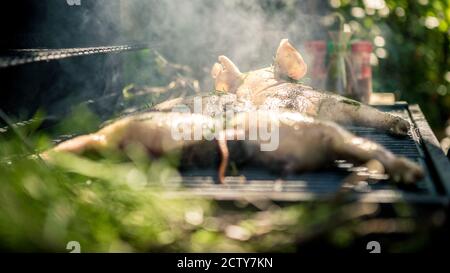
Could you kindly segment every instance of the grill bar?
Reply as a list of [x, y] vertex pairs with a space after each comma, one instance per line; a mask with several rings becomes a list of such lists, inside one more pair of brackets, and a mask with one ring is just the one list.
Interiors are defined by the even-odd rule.
[[419, 105], [411, 105], [409, 108], [409, 112], [416, 125], [419, 130], [419, 132], [422, 144], [423, 150], [430, 162], [430, 167], [429, 171], [431, 171], [441, 183], [437, 187], [450, 199], [450, 164], [448, 159], [443, 152], [440, 146], [439, 142], [436, 137], [433, 133], [420, 108]]
[[0, 54], [0, 68], [3, 68], [36, 62], [57, 60], [71, 57], [82, 56], [97, 54], [115, 53], [136, 50], [147, 49], [149, 45], [118, 45], [116, 46], [102, 46], [96, 47], [74, 48], [46, 49], [14, 49], [5, 51]]

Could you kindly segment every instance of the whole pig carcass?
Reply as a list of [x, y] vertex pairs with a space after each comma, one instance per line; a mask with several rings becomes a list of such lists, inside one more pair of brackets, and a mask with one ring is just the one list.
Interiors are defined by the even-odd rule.
[[[52, 149], [42, 154], [45, 159], [51, 159], [52, 152], [67, 152], [81, 154], [88, 152], [125, 151], [130, 144], [142, 147], [150, 156], [156, 158], [168, 153], [175, 152], [181, 153], [182, 165], [188, 166], [199, 164], [204, 166], [218, 164], [219, 168], [219, 181], [223, 182], [227, 163], [230, 160], [247, 164], [251, 163], [269, 167], [277, 166], [281, 171], [296, 172], [318, 169], [338, 159], [361, 163], [374, 159], [380, 162], [393, 179], [399, 182], [412, 183], [423, 177], [423, 172], [418, 165], [404, 158], [396, 156], [378, 144], [366, 139], [355, 136], [333, 122], [322, 121], [294, 112], [264, 112], [256, 111], [240, 113], [228, 120], [215, 119], [205, 115], [171, 112], [167, 113], [153, 112], [126, 117], [108, 125], [97, 132], [87, 135], [83, 135], [61, 143]], [[270, 128], [270, 138], [262, 138], [260, 134], [262, 127]], [[271, 149], [262, 149], [269, 142], [273, 143]]]
[[[410, 126], [409, 122], [391, 114], [379, 111], [374, 108], [346, 98], [322, 91], [315, 90], [298, 82], [306, 73], [306, 66], [297, 50], [286, 40], [282, 40], [277, 51], [274, 65], [270, 67], [243, 73], [225, 56], [220, 56], [211, 73], [215, 81], [215, 94], [191, 98], [180, 98], [165, 102], [154, 107], [158, 111], [129, 116], [113, 122], [95, 133], [74, 138], [58, 145], [42, 155], [47, 159], [53, 151], [80, 153], [91, 151], [103, 152], [108, 150], [123, 151], [130, 144], [137, 143], [147, 151], [150, 156], [157, 157], [175, 151], [181, 152], [183, 165], [209, 165], [219, 162], [219, 180], [223, 181], [226, 165], [229, 159], [237, 162], [252, 163], [289, 172], [296, 172], [317, 169], [338, 159], [364, 163], [373, 159], [379, 161], [394, 180], [409, 183], [419, 180], [423, 175], [422, 169], [416, 164], [404, 158], [395, 156], [380, 145], [366, 139], [355, 136], [335, 123], [359, 125], [381, 129], [399, 135], [404, 135], [408, 133]], [[262, 124], [251, 122], [254, 116], [260, 117], [264, 124], [277, 124], [277, 132], [274, 136], [278, 138], [276, 148], [269, 150], [260, 149], [267, 141], [259, 135], [250, 138], [251, 132], [258, 131]], [[223, 117], [231, 109], [236, 116], [220, 123], [223, 127], [217, 128], [217, 121], [214, 117]], [[178, 134], [174, 137], [174, 128], [180, 127], [193, 129], [181, 139]], [[180, 106], [187, 107], [187, 111], [195, 110], [196, 114], [172, 112]], [[200, 138], [193, 128], [205, 128], [210, 137], [206, 137], [203, 131]], [[266, 112], [254, 111], [259, 107], [264, 107]]]

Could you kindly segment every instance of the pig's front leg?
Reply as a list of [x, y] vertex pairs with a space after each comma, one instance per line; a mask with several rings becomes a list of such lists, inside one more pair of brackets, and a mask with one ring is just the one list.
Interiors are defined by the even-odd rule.
[[101, 152], [107, 150], [113, 150], [118, 149], [120, 143], [131, 126], [129, 126], [133, 124], [131, 119], [125, 119], [107, 126], [104, 128], [94, 133], [85, 135], [78, 136], [60, 143], [51, 149], [41, 154], [40, 156], [45, 159], [49, 159], [50, 153], [55, 152], [64, 152], [82, 155], [88, 152]]
[[320, 103], [317, 118], [334, 121], [343, 125], [353, 125], [369, 127], [383, 130], [395, 135], [403, 136], [407, 135], [411, 126], [409, 122], [397, 116], [380, 111], [372, 107], [353, 100], [337, 96], [330, 96], [323, 99]]

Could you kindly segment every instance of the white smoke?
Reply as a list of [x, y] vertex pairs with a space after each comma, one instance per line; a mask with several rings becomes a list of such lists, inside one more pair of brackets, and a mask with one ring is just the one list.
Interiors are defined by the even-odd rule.
[[272, 63], [276, 48], [282, 38], [289, 38], [292, 43], [302, 50], [304, 41], [322, 36], [320, 21], [315, 13], [318, 5], [314, 7], [302, 3], [306, 1], [285, 0], [281, 1], [234, 0], [221, 1], [199, 0], [184, 1], [180, 0], [168, 0], [164, 1], [148, 0], [128, 0], [121, 2], [121, 22], [123, 39], [139, 42], [150, 42], [170, 61], [187, 65], [193, 68], [197, 77], [208, 77], [211, 66], [217, 59], [218, 55], [225, 55], [235, 62], [242, 71], [268, 66]]

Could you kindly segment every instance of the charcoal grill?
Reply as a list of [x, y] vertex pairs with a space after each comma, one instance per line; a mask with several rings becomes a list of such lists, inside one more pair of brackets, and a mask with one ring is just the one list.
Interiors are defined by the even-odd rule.
[[[415, 129], [406, 137], [396, 137], [372, 128], [352, 126], [346, 128], [358, 136], [369, 138], [384, 146], [395, 154], [409, 158], [422, 166], [427, 175], [413, 187], [400, 186], [389, 180], [374, 181], [367, 183], [362, 182], [360, 186], [353, 187], [349, 198], [364, 202], [388, 203], [405, 202], [422, 204], [447, 205], [449, 201], [450, 191], [450, 163], [440, 147], [438, 142], [418, 105], [409, 105], [405, 102], [398, 102], [393, 105], [375, 106], [381, 110], [392, 113], [410, 121]], [[205, 197], [223, 201], [268, 199], [281, 202], [292, 202], [322, 200], [327, 200], [339, 190], [344, 179], [357, 170], [352, 165], [345, 162], [336, 162], [336, 166], [315, 172], [310, 172], [283, 177], [270, 173], [264, 169], [252, 167], [240, 169], [237, 176], [227, 176], [224, 184], [217, 183], [217, 169], [193, 169], [182, 172], [180, 179], [170, 181], [169, 185], [176, 196], [184, 195]], [[178, 187], [181, 183], [182, 187]]]
[[[400, 187], [389, 181], [377, 181], [377, 183], [361, 183], [361, 187], [357, 186], [352, 189], [351, 198], [365, 202], [391, 203], [404, 201], [409, 202], [439, 204], [445, 205], [449, 202], [450, 190], [450, 163], [440, 148], [439, 144], [418, 105], [409, 105], [403, 102], [398, 102], [394, 105], [376, 106], [381, 110], [393, 113], [410, 121], [415, 128], [408, 137], [402, 138], [395, 137], [371, 128], [351, 126], [347, 128], [357, 135], [371, 139], [383, 145], [397, 155], [404, 156], [420, 164], [426, 171], [426, 177], [418, 183], [416, 187]], [[310, 172], [281, 178], [262, 169], [252, 168], [245, 168], [239, 171], [239, 176], [227, 176], [225, 186], [217, 183], [215, 169], [183, 171], [181, 180], [171, 181], [176, 195], [192, 195], [223, 200], [252, 199], [270, 199], [276, 201], [282, 201], [295, 202], [327, 199], [338, 191], [343, 180], [354, 171], [346, 162], [338, 162], [336, 167], [323, 170], [319, 172]], [[13, 50], [7, 55], [0, 56], [0, 66], [7, 70], [19, 66], [25, 66], [29, 63], [57, 61], [61, 59], [90, 55], [117, 53], [146, 48], [146, 45], [125, 45], [123, 46], [109, 46], [90, 48]], [[110, 101], [111, 97], [116, 97], [121, 92], [113, 92], [88, 100], [88, 105], [94, 109], [102, 109], [105, 100]], [[175, 187], [182, 182], [183, 188]], [[19, 125], [28, 123], [23, 121]]]

